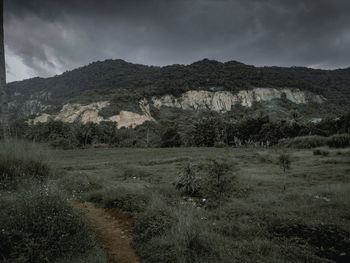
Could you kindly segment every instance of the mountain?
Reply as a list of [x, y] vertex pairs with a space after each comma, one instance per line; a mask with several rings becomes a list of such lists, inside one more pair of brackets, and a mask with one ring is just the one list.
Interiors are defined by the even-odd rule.
[[235, 61], [223, 62], [205, 59], [189, 65], [174, 65], [162, 67], [148, 66], [129, 63], [122, 60], [108, 60], [101, 62], [96, 62], [51, 78], [36, 78], [8, 84], [11, 101], [10, 105], [12, 114], [16, 117], [35, 118], [35, 122], [47, 121], [53, 119], [72, 122], [77, 120], [99, 122], [104, 120], [117, 122], [120, 127], [134, 126], [148, 120], [155, 120], [175, 116], [185, 112], [193, 112], [206, 110], [224, 113], [238, 111], [253, 114], [259, 111], [275, 117], [287, 117], [289, 110], [296, 110], [306, 117], [311, 118], [321, 118], [331, 115], [336, 116], [349, 111], [350, 91], [350, 68], [334, 70], [323, 70], [300, 67], [285, 68], [281, 67], [256, 67]]

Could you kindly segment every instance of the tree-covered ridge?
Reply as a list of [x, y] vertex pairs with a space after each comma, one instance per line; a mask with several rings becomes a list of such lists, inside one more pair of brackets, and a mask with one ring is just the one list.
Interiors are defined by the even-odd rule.
[[[284, 68], [280, 67], [256, 67], [233, 61], [223, 63], [212, 60], [205, 59], [189, 65], [174, 65], [162, 67], [148, 66], [129, 63], [122, 60], [108, 60], [101, 62], [95, 62], [83, 67], [49, 78], [36, 78], [8, 84], [11, 94], [20, 93], [21, 99], [27, 99], [32, 96], [41, 96], [52, 102], [60, 102], [77, 97], [104, 95], [119, 93], [137, 98], [156, 95], [171, 94], [177, 95], [187, 90], [200, 89], [210, 89], [214, 88], [232, 91], [237, 91], [254, 87], [297, 88], [313, 92], [325, 96], [330, 102], [345, 106], [350, 98], [350, 68], [334, 70], [319, 70], [301, 67]], [[50, 96], [44, 95], [49, 92]]]

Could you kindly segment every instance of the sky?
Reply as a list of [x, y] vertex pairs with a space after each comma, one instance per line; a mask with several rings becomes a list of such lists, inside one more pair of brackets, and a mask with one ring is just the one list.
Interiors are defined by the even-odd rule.
[[37, 76], [48, 77], [97, 61], [108, 59], [123, 59], [130, 62], [149, 65], [189, 64], [205, 58], [226, 61], [234, 60], [257, 66], [303, 66], [328, 69], [350, 67], [350, 0], [345, 0], [5, 0], [5, 44], [8, 82]]

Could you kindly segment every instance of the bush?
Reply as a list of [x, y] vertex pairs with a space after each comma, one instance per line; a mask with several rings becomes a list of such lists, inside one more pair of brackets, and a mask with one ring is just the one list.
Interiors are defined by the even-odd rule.
[[216, 142], [214, 145], [215, 148], [225, 148], [227, 145], [223, 142]]
[[284, 172], [285, 172], [291, 168], [291, 158], [289, 154], [281, 153], [283, 154], [280, 154], [278, 158], [278, 162], [280, 166], [283, 171]]
[[39, 160], [31, 159], [20, 159], [12, 155], [8, 155], [0, 153], [0, 189], [7, 189], [7, 190], [16, 188], [20, 181], [24, 179], [36, 180], [40, 182], [44, 182], [50, 174], [50, 169], [48, 165], [43, 162]]
[[350, 147], [350, 134], [341, 134], [337, 135], [334, 135], [329, 138], [328, 142], [328, 146], [330, 147], [339, 148], [343, 148]]
[[264, 163], [273, 163], [271, 156], [267, 153], [260, 153], [259, 152], [258, 157], [259, 162]]
[[295, 148], [306, 149], [318, 147], [326, 146], [328, 142], [328, 138], [327, 137], [317, 136], [300, 136], [302, 137], [297, 137], [288, 139], [284, 139], [279, 141], [279, 145], [284, 147]]
[[69, 206], [65, 199], [57, 194], [45, 188], [29, 190], [19, 194], [11, 200], [3, 201], [0, 214], [0, 247], [1, 255], [5, 262], [54, 262], [62, 257], [69, 258], [79, 255], [84, 258], [85, 252], [95, 248], [95, 241], [92, 233], [83, 217]]
[[348, 134], [338, 134], [330, 137], [314, 136], [306, 136], [280, 140], [279, 143], [280, 146], [305, 149], [318, 147], [327, 146], [337, 148], [343, 148], [350, 147], [350, 135]]
[[201, 163], [198, 167], [198, 172], [202, 176], [198, 176], [196, 170], [192, 164], [187, 164], [180, 175], [175, 184], [176, 188], [181, 191], [182, 194], [193, 197], [203, 197], [207, 200], [206, 204], [210, 207], [220, 206], [221, 202], [229, 197], [235, 191], [236, 177], [232, 173], [232, 165], [224, 160], [210, 160], [209, 163]]
[[17, 140], [12, 140], [4, 142], [0, 142], [0, 189], [13, 190], [24, 180], [34, 180], [38, 183], [44, 183], [51, 173], [50, 168], [46, 163], [47, 151], [44, 156], [42, 149], [37, 145], [23, 141]]
[[72, 141], [66, 138], [62, 137], [55, 137], [55, 138], [50, 140], [50, 146], [60, 149], [69, 150], [73, 149], [77, 147], [77, 143], [72, 143]]
[[211, 235], [206, 231], [198, 226], [198, 222], [192, 221], [189, 217], [184, 216], [179, 218], [178, 222], [173, 227], [168, 235], [168, 240], [172, 239], [176, 245], [175, 249], [176, 257], [179, 259], [178, 262], [213, 262], [218, 261], [218, 255], [215, 249]]
[[324, 150], [320, 149], [317, 149], [313, 151], [313, 153], [314, 155], [327, 156], [330, 154], [329, 151]]
[[144, 243], [149, 241], [153, 238], [158, 237], [165, 234], [170, 228], [175, 220], [174, 215], [167, 205], [163, 201], [158, 198], [154, 197], [149, 206], [145, 211], [137, 216], [137, 221], [134, 227], [133, 231], [134, 237], [133, 239], [135, 243], [141, 246]]
[[227, 260], [222, 260], [222, 257], [230, 257], [226, 253], [222, 253], [221, 246], [226, 243], [215, 234], [209, 231], [209, 226], [202, 220], [198, 216], [194, 210], [181, 209], [181, 210], [173, 212], [175, 220], [169, 229], [161, 235], [157, 235], [148, 241], [141, 244], [141, 249], [138, 251], [143, 262], [156, 263], [160, 262], [171, 263], [194, 263], [231, 262]]
[[62, 174], [60, 179], [59, 182], [58, 182], [62, 189], [64, 189], [67, 193], [75, 195], [78, 194], [84, 194], [92, 191], [96, 191], [101, 189], [102, 187], [101, 183], [102, 183], [100, 178], [96, 178], [88, 175], [88, 174], [80, 172], [81, 173], [75, 172], [74, 173], [64, 174]]
[[214, 207], [220, 205], [222, 201], [228, 198], [235, 190], [236, 178], [232, 173], [232, 167], [227, 161], [223, 160], [212, 160], [209, 164], [205, 169], [204, 173], [205, 173], [201, 181], [200, 187], [202, 196], [208, 199], [207, 205]]
[[136, 184], [126, 184], [122, 187], [112, 187], [108, 189], [103, 189], [93, 192], [89, 193], [88, 200], [101, 205], [107, 208], [117, 208], [131, 214], [136, 214], [142, 212], [146, 209], [149, 198], [143, 187], [135, 183]]

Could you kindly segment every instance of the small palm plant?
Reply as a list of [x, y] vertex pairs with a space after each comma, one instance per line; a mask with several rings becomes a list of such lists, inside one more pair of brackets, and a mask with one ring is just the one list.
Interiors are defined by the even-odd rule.
[[200, 185], [199, 183], [199, 179], [197, 175], [196, 171], [194, 167], [191, 163], [187, 163], [184, 167], [181, 173], [176, 182], [176, 188], [181, 191], [182, 194], [185, 195], [191, 196], [195, 196], [198, 194]]
[[291, 169], [291, 159], [289, 154], [281, 153], [278, 159], [279, 163], [280, 166], [283, 171], [284, 177], [284, 185], [283, 187], [285, 191], [286, 189], [286, 183], [287, 171]]

